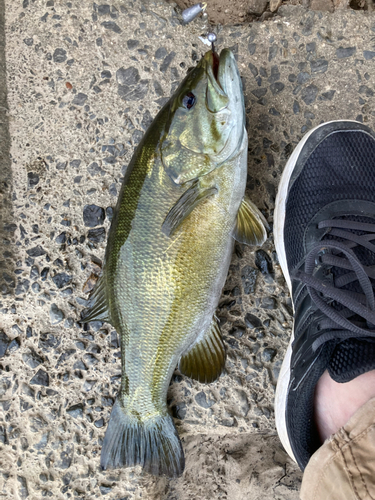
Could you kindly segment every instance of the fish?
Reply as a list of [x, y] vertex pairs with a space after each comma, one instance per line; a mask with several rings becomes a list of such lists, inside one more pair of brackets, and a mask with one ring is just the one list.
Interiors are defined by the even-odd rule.
[[235, 241], [251, 245], [262, 245], [267, 237], [267, 220], [254, 204], [245, 196], [248, 140], [245, 125], [244, 99], [241, 80], [233, 53], [228, 49], [223, 49], [220, 55], [210, 49], [188, 73], [172, 97], [157, 114], [138, 146], [126, 171], [108, 237], [102, 273], [88, 301], [88, 309], [83, 313], [82, 322], [98, 320], [109, 322], [119, 334], [121, 346], [121, 386], [112, 410], [102, 446], [100, 463], [103, 470], [141, 465], [145, 471], [156, 476], [178, 477], [183, 473], [185, 460], [181, 442], [167, 406], [167, 390], [176, 365], [182, 374], [203, 383], [214, 382], [224, 371], [226, 353], [215, 311], [227, 276]]

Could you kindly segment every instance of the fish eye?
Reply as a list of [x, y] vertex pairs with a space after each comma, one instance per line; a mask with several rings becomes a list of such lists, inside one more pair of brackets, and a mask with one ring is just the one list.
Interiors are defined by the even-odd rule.
[[183, 97], [182, 102], [183, 106], [187, 109], [191, 109], [194, 105], [196, 101], [196, 97], [195, 96], [192, 92], [189, 92]]

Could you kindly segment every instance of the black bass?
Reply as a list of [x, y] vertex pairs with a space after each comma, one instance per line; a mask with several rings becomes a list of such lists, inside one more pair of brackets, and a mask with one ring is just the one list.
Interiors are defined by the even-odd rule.
[[211, 51], [207, 52], [197, 66], [189, 72], [175, 94], [157, 115], [138, 147], [126, 172], [109, 234], [102, 275], [90, 300], [90, 307], [82, 321], [105, 320], [115, 327], [121, 339], [122, 380], [119, 394], [112, 410], [101, 453], [102, 469], [141, 465], [146, 471], [155, 475], [180, 476], [184, 468], [184, 456], [181, 443], [166, 404], [167, 389], [177, 363], [182, 374], [202, 382], [212, 382], [222, 373], [225, 362], [225, 350], [215, 312], [227, 274], [235, 240], [250, 244], [261, 244], [266, 240], [265, 219], [255, 206], [244, 196], [247, 173], [247, 139], [242, 86], [235, 59], [230, 50], [224, 49], [219, 56]]

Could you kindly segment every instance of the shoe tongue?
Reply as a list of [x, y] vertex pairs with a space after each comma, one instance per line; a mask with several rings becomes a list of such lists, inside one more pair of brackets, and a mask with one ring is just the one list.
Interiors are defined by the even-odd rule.
[[343, 383], [351, 381], [354, 378], [375, 368], [375, 338], [369, 338], [365, 339], [357, 338], [343, 340], [336, 346], [329, 362], [328, 371], [332, 379], [339, 383]]

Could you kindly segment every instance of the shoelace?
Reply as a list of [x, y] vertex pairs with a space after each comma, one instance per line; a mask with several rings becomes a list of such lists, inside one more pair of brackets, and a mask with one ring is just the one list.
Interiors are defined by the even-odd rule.
[[[374, 289], [370, 278], [375, 279], [375, 266], [364, 266], [352, 249], [360, 245], [375, 253], [375, 244], [370, 242], [375, 239], [375, 224], [363, 223], [347, 220], [338, 219], [321, 221], [318, 225], [319, 229], [330, 228], [328, 235], [346, 240], [340, 241], [335, 239], [323, 240], [316, 244], [307, 255], [305, 262], [305, 272], [297, 271], [291, 276], [305, 284], [309, 293], [317, 308], [324, 313], [326, 319], [320, 321], [319, 326], [322, 333], [311, 346], [315, 352], [324, 342], [335, 339], [344, 339], [356, 337], [375, 337], [375, 300]], [[336, 278], [332, 284], [312, 276], [317, 263], [344, 269], [350, 271]], [[357, 279], [364, 293], [353, 292], [341, 288]], [[339, 311], [330, 305], [331, 301], [335, 301], [344, 307]], [[367, 323], [349, 319], [355, 315], [362, 317]], [[367, 232], [367, 234], [359, 235], [351, 231]]]

